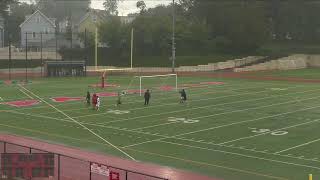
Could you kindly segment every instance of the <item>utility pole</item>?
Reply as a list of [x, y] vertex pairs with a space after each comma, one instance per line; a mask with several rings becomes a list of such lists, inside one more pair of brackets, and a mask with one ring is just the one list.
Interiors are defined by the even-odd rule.
[[28, 32], [26, 32], [25, 36], [26, 34], [25, 43], [25, 80], [27, 83], [28, 77], [27, 75], [28, 71], [28, 61], [27, 63], [28, 55], [28, 51], [27, 53], [28, 49], [28, 39], [27, 35], [28, 37]]
[[175, 55], [176, 51], [175, 46], [175, 0], [172, 0], [172, 71], [174, 74], [175, 70], [175, 57], [176, 59]]

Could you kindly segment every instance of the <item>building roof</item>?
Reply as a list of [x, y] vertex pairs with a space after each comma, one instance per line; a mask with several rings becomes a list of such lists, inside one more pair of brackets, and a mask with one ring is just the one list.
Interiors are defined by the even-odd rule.
[[56, 19], [52, 18], [49, 18], [43, 14], [40, 10], [37, 10], [31, 15], [26, 16], [26, 20], [20, 25], [20, 29], [26, 22], [27, 24], [28, 20], [29, 22], [31, 18], [38, 13], [54, 27], [56, 27], [54, 20]]
[[96, 15], [98, 19], [102, 19], [106, 17], [106, 15], [105, 11], [102, 10], [92, 9], [88, 12], [82, 17], [77, 25], [79, 25], [83, 22], [89, 17], [92, 15]]

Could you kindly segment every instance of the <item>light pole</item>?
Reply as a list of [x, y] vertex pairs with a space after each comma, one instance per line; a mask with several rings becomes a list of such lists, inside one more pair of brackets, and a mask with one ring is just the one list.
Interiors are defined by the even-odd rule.
[[172, 0], [172, 72], [175, 72], [175, 57], [176, 59], [175, 55], [176, 51], [175, 46], [175, 0]]

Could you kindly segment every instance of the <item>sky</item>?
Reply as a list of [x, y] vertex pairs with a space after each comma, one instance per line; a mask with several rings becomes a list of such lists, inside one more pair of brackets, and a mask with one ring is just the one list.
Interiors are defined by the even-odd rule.
[[[118, 12], [119, 10], [119, 15], [126, 15], [129, 13], [137, 12], [139, 11], [136, 7], [136, 2], [139, 0], [123, 0], [121, 1], [123, 2], [119, 3]], [[146, 4], [147, 8], [155, 7], [156, 6], [162, 4], [168, 4], [173, 1], [171, 0], [144, 0], [144, 1]], [[103, 4], [104, 0], [91, 0], [91, 7], [97, 9], [103, 9]]]
[[[118, 7], [119, 15], [126, 15], [130, 13], [138, 12], [139, 11], [136, 7], [136, 2], [139, 0], [120, 0], [119, 6]], [[144, 1], [146, 4], [147, 8], [151, 8], [161, 4], [165, 4], [166, 5], [172, 2], [172, 0], [144, 0]], [[103, 4], [104, 0], [91, 0], [91, 8], [98, 9], [104, 9]], [[27, 2], [29, 3], [33, 1], [34, 0], [18, 0], [21, 2]]]

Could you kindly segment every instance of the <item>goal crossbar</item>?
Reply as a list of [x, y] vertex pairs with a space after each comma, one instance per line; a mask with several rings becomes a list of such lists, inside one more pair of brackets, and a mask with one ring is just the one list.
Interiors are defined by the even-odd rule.
[[157, 75], [141, 76], [135, 76], [135, 78], [139, 78], [139, 85], [140, 91], [139, 89], [140, 93], [140, 96], [142, 96], [142, 79], [145, 78], [149, 78], [160, 77], [164, 77], [175, 76], [175, 88], [177, 92], [178, 88], [178, 78], [177, 74], [164, 74], [162, 75]]

